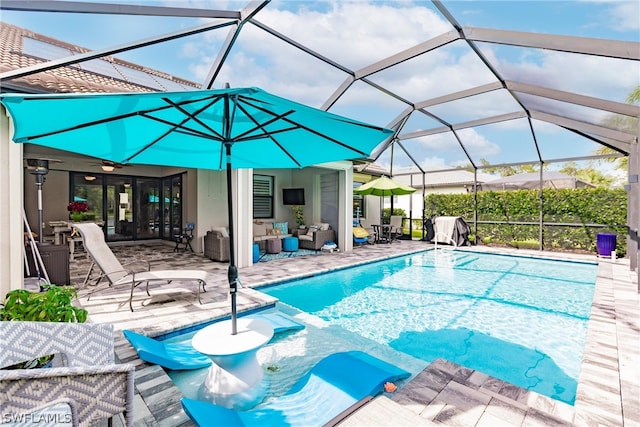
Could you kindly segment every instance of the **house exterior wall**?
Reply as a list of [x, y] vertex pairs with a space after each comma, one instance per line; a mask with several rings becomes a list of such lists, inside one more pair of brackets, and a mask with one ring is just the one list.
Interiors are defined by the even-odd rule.
[[4, 107], [0, 106], [0, 227], [3, 231], [3, 237], [0, 241], [0, 298], [4, 299], [4, 295], [12, 289], [19, 289], [23, 287], [24, 266], [23, 259], [23, 221], [22, 217], [23, 207], [23, 200], [22, 145], [12, 143], [10, 139], [12, 132], [10, 121]]

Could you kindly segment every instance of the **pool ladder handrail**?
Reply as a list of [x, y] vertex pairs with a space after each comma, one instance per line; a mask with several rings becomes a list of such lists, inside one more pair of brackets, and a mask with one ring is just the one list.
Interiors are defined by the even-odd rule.
[[434, 239], [435, 241], [435, 248], [437, 251], [438, 240], [438, 236], [440, 236], [444, 237], [445, 240], [447, 240], [453, 244], [453, 246], [457, 248], [457, 243], [450, 237], [444, 233], [440, 232], [436, 232], [435, 235]]

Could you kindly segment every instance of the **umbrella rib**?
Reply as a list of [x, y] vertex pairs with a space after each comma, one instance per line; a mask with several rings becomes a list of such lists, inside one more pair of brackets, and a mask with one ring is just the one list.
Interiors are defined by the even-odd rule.
[[[151, 113], [161, 111], [172, 108], [172, 105], [169, 105], [146, 110], [141, 110], [92, 121], [76, 125], [71, 127], [35, 135], [29, 136], [22, 138], [26, 141], [30, 141], [46, 137], [65, 133], [102, 124], [116, 121], [136, 116], [141, 116], [147, 118], [155, 118], [148, 115]], [[196, 102], [200, 102], [207, 97], [195, 100], [188, 100], [180, 104], [186, 104]], [[66, 99], [73, 99], [73, 97], [69, 97]], [[214, 101], [211, 105], [216, 102], [215, 98]], [[208, 97], [212, 99], [212, 96]]]
[[[84, 123], [80, 124], [70, 127], [53, 131], [35, 135], [27, 136], [23, 138], [26, 142], [46, 137], [65, 133], [106, 123], [113, 122], [119, 120], [124, 119], [138, 115], [142, 115], [140, 111], [129, 113], [102, 119]], [[169, 107], [163, 107], [148, 111], [158, 111]]]
[[168, 125], [173, 128], [169, 130], [192, 136], [199, 136], [207, 139], [222, 140], [222, 136], [214, 130], [210, 130], [215, 134], [213, 135], [203, 132], [183, 125], [188, 120], [186, 119], [180, 123], [176, 123], [163, 119], [151, 116], [144, 115], [145, 118]]
[[[296, 128], [302, 129], [334, 143], [340, 146], [356, 153], [363, 157], [367, 157], [368, 153], [364, 152], [331, 137], [306, 126], [288, 118], [284, 117], [280, 119], [290, 124]], [[260, 106], [255, 104], [247, 101], [252, 98], [244, 97], [242, 98], [246, 98], [245, 102], [255, 108], [265, 113], [273, 115], [273, 113], [266, 109]], [[348, 121], [350, 123], [357, 125], [360, 125], [364, 127], [382, 129], [371, 125], [361, 124], [362, 123]], [[346, 120], [340, 120], [346, 123]], [[289, 112], [290, 114], [293, 110]]]
[[[182, 133], [193, 136], [200, 136], [206, 139], [215, 139], [214, 135], [210, 135], [184, 126], [191, 118], [218, 136], [219, 134], [196, 118], [193, 115], [182, 108], [181, 104], [173, 102], [167, 98], [163, 98], [164, 101], [187, 116], [179, 123], [174, 123], [163, 119], [148, 115], [147, 113], [141, 113], [140, 115], [148, 119], [169, 125], [171, 128], [157, 138], [145, 145], [125, 160], [129, 162], [136, 157], [157, 143], [171, 133], [174, 132]], [[216, 103], [216, 99], [214, 99], [209, 103], [194, 113], [199, 114], [203, 111]]]
[[188, 117], [177, 126], [198, 134], [210, 136], [203, 132], [199, 132], [193, 129], [183, 126], [189, 119], [191, 119], [205, 128], [211, 132], [219, 138], [219, 140], [224, 140], [225, 137], [202, 121], [197, 116], [212, 106], [219, 102], [220, 98], [214, 99], [209, 103], [193, 113], [191, 113], [184, 109], [181, 104], [176, 103], [167, 98], [163, 98], [166, 102], [173, 106]]
[[[269, 132], [264, 129], [264, 126], [266, 126], [277, 121], [294, 112], [293, 109], [283, 114], [277, 115], [273, 117], [269, 120], [263, 123], [259, 123], [241, 104], [235, 104], [255, 125], [256, 127], [239, 135], [233, 141], [246, 141], [268, 137], [275, 145], [279, 147], [282, 152], [294, 163], [299, 167], [301, 167], [301, 165], [293, 155], [281, 144], [273, 136], [274, 134], [300, 128], [295, 126], [290, 128]], [[247, 138], [243, 138], [243, 136], [255, 131], [262, 131], [264, 135], [255, 136]]]

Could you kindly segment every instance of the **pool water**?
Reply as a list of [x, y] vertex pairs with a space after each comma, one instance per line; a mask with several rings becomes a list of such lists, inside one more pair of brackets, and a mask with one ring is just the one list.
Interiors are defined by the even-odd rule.
[[[264, 368], [265, 377], [259, 386], [267, 391], [265, 397], [260, 404], [264, 405], [284, 394], [317, 363], [324, 357], [336, 352], [355, 350], [360, 350], [387, 361], [414, 374], [421, 372], [428, 365], [424, 361], [398, 351], [386, 345], [379, 344], [341, 327], [332, 325], [315, 316], [304, 313], [285, 304], [277, 303], [275, 308], [264, 311], [278, 311], [292, 317], [306, 327], [302, 330], [292, 330], [275, 334], [271, 341], [257, 352], [257, 359]], [[202, 387], [208, 368], [188, 371], [168, 371], [168, 375], [186, 397], [207, 401], [206, 394]], [[197, 331], [168, 338], [166, 342], [189, 343]], [[249, 410], [255, 402], [238, 402], [233, 408], [237, 410]], [[395, 383], [399, 386], [404, 385], [410, 378]]]
[[574, 401], [595, 284], [597, 264], [572, 262], [447, 250], [431, 250], [426, 252], [260, 289], [284, 303], [320, 320], [333, 329], [340, 329], [428, 363], [438, 358], [444, 358], [508, 382], [570, 404]]
[[[491, 255], [447, 249], [428, 251], [258, 289], [279, 299], [276, 309], [289, 315], [305, 325], [305, 330], [278, 333], [256, 356], [265, 369], [266, 403], [283, 394], [324, 356], [340, 351], [361, 350], [394, 364], [416, 375], [437, 358], [443, 358], [517, 385], [570, 404], [574, 401], [597, 270], [597, 264], [557, 261], [513, 256]], [[207, 369], [192, 371], [169, 371], [169, 375], [186, 397], [197, 399]], [[168, 339], [174, 342], [189, 342], [195, 331]]]

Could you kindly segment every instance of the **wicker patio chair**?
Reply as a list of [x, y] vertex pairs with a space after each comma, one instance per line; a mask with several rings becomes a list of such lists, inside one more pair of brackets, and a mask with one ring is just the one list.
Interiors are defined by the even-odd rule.
[[204, 253], [206, 257], [212, 260], [222, 262], [229, 261], [230, 257], [230, 240], [229, 236], [223, 236], [222, 232], [218, 231], [208, 231], [205, 236], [204, 245]]
[[335, 242], [335, 234], [333, 229], [329, 229], [327, 230], [318, 230], [314, 231], [308, 230], [305, 234], [301, 234], [301, 230], [294, 230], [294, 234], [299, 240], [299, 247], [302, 249], [307, 249], [312, 250], [319, 251], [326, 242]]
[[0, 370], [0, 419], [19, 419], [21, 414], [33, 413], [44, 405], [62, 399], [70, 399], [76, 405], [78, 425], [86, 426], [107, 417], [111, 426], [111, 417], [124, 412], [125, 426], [133, 426], [134, 384], [135, 366], [114, 363], [114, 338], [112, 325], [87, 323], [67, 323], [0, 321], [0, 369], [22, 362], [51, 354], [55, 354], [53, 367], [30, 369], [4, 369]]

